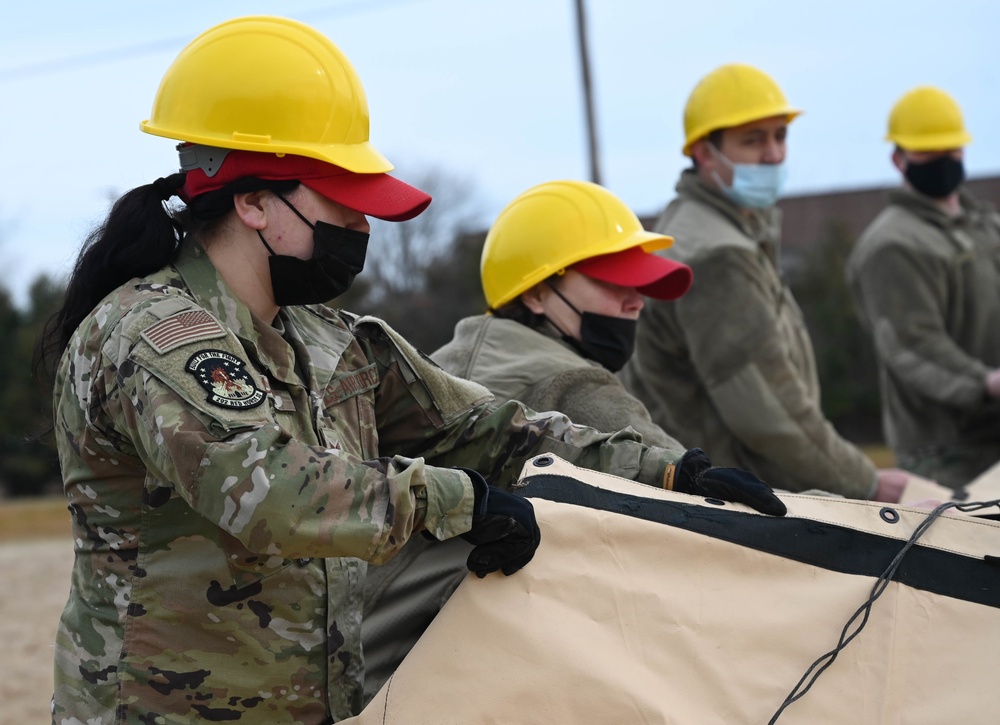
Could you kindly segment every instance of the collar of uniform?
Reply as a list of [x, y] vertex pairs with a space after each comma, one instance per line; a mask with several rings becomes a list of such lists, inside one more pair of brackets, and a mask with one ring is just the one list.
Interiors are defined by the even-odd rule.
[[686, 169], [682, 173], [676, 187], [678, 194], [691, 198], [712, 208], [730, 221], [746, 235], [755, 240], [775, 248], [779, 245], [782, 214], [781, 210], [775, 206], [765, 209], [751, 209], [740, 207], [715, 186], [705, 181], [692, 169]]
[[962, 186], [959, 190], [959, 197], [961, 212], [958, 216], [951, 216], [944, 211], [931, 199], [910, 189], [904, 188], [893, 189], [889, 191], [888, 198], [889, 204], [904, 208], [929, 223], [941, 228], [946, 229], [973, 223], [980, 217], [993, 211], [992, 206], [977, 199]]
[[557, 329], [547, 318], [536, 328], [531, 328], [536, 332], [571, 352], [576, 356], [589, 365], [601, 366], [599, 364], [582, 356], [579, 352], [571, 343], [567, 341], [562, 332]]
[[[181, 245], [175, 265], [195, 299], [235, 333], [243, 345], [264, 368], [268, 376], [287, 384], [304, 385], [311, 390], [322, 390], [332, 377], [342, 353], [352, 338], [344, 323], [332, 325], [338, 329], [331, 331], [331, 320], [320, 315], [315, 306], [288, 307], [278, 313], [285, 325], [284, 333], [256, 317], [228, 286], [203, 249], [195, 240], [187, 237]], [[326, 345], [309, 347], [309, 340], [303, 340], [297, 330], [310, 330], [317, 326], [323, 328], [323, 333], [315, 332]], [[311, 337], [312, 332], [305, 332], [304, 337]]]
[[267, 342], [275, 338], [280, 341], [278, 347], [289, 350], [288, 344], [268, 325], [255, 318], [248, 307], [238, 298], [215, 268], [211, 260], [199, 243], [187, 236], [182, 242], [174, 264], [192, 295], [201, 306], [209, 311], [227, 327], [234, 332], [248, 352], [266, 369], [266, 374], [285, 379], [275, 371], [284, 368], [280, 363], [281, 354], [276, 355], [275, 345]]
[[571, 369], [594, 366], [603, 370], [598, 364], [584, 358], [561, 339], [561, 334], [547, 323], [534, 328], [513, 320], [487, 315], [478, 315], [461, 320], [456, 326], [454, 340], [431, 357], [449, 372], [484, 384], [494, 395], [498, 404], [514, 399], [520, 400], [540, 393], [538, 386], [554, 376]]
[[279, 313], [279, 318], [285, 322], [284, 340], [290, 345], [299, 361], [299, 373], [307, 374], [307, 383], [311, 390], [324, 390], [336, 375], [338, 367], [346, 351], [354, 339], [352, 332], [340, 316], [331, 308], [324, 305], [285, 306]]
[[765, 209], [746, 209], [737, 205], [716, 187], [706, 182], [692, 168], [683, 171], [676, 187], [679, 196], [689, 198], [710, 208], [733, 224], [745, 235], [758, 244], [773, 264], [777, 265], [780, 254], [782, 211], [776, 206]]
[[256, 336], [253, 316], [249, 309], [233, 292], [221, 276], [199, 243], [190, 237], [185, 237], [180, 246], [177, 258], [174, 264], [191, 293], [201, 306], [208, 310], [245, 342], [253, 342]]

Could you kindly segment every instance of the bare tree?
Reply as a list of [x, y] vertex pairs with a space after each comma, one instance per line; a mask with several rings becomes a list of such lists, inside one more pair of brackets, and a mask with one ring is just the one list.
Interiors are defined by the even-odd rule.
[[382, 301], [386, 295], [420, 291], [425, 281], [423, 272], [428, 266], [446, 260], [455, 237], [482, 224], [482, 215], [475, 200], [473, 186], [469, 180], [439, 169], [429, 169], [412, 176], [412, 183], [433, 196], [433, 202], [423, 213], [413, 219], [399, 223], [372, 220], [372, 237], [365, 271], [374, 287], [373, 301]]
[[454, 323], [463, 316], [482, 311], [485, 305], [480, 288], [478, 265], [485, 224], [475, 193], [474, 185], [469, 179], [435, 168], [409, 175], [406, 179], [430, 194], [434, 200], [425, 212], [411, 220], [397, 224], [373, 220], [371, 238], [365, 269], [349, 292], [334, 303], [356, 312], [376, 315], [384, 319], [422, 349], [432, 350], [450, 338]]

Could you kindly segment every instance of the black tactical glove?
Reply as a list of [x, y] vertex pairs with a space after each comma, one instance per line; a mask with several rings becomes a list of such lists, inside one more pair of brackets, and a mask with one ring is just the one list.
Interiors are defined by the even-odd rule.
[[673, 471], [668, 470], [665, 487], [671, 490], [745, 504], [762, 513], [782, 517], [787, 511], [785, 504], [775, 496], [771, 488], [749, 471], [733, 468], [713, 467], [707, 454], [699, 448], [694, 448], [687, 451], [675, 465]]
[[500, 569], [504, 575], [511, 575], [530, 561], [540, 542], [540, 532], [537, 525], [532, 504], [526, 499], [495, 487], [490, 487], [482, 476], [474, 470], [459, 468], [471, 478], [475, 494], [472, 528], [461, 536], [475, 546], [468, 556], [467, 567], [480, 578]]

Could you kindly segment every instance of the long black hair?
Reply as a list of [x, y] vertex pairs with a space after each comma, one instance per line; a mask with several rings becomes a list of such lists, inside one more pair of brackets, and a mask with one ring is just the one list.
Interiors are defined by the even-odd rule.
[[299, 185], [299, 181], [275, 181], [249, 177], [237, 180], [223, 188], [195, 197], [188, 206], [176, 209], [165, 204], [183, 185], [186, 175], [182, 171], [131, 190], [115, 201], [106, 219], [87, 236], [75, 263], [68, 282], [62, 307], [48, 321], [35, 349], [33, 367], [34, 378], [43, 384], [51, 384], [58, 361], [78, 326], [106, 295], [130, 280], [150, 274], [172, 262], [176, 256], [182, 240], [186, 235], [209, 236], [233, 208], [233, 195], [267, 189], [280, 193], [289, 193]]

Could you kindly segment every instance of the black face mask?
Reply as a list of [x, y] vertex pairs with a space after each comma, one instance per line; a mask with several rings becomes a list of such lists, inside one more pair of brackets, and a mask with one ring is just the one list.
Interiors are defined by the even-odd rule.
[[958, 188], [965, 178], [963, 161], [948, 155], [944, 155], [923, 163], [908, 162], [905, 171], [905, 177], [915, 190], [933, 199], [940, 199], [948, 196]]
[[363, 270], [369, 238], [369, 234], [319, 221], [314, 225], [307, 220], [289, 201], [278, 195], [283, 202], [313, 230], [314, 249], [311, 258], [306, 260], [286, 255], [276, 255], [258, 230], [258, 236], [271, 254], [269, 261], [272, 289], [275, 301], [280, 306], [326, 303], [348, 290], [357, 274]]
[[590, 312], [581, 312], [553, 286], [548, 286], [575, 312], [581, 317], [580, 334], [579, 340], [563, 334], [563, 339], [577, 350], [585, 357], [598, 363], [613, 373], [622, 369], [634, 353], [637, 327], [637, 320], [604, 315]]
[[623, 368], [634, 352], [637, 328], [637, 320], [602, 315], [584, 311], [581, 315], [581, 340], [570, 340], [586, 357], [600, 364], [611, 372], [617, 372]]

